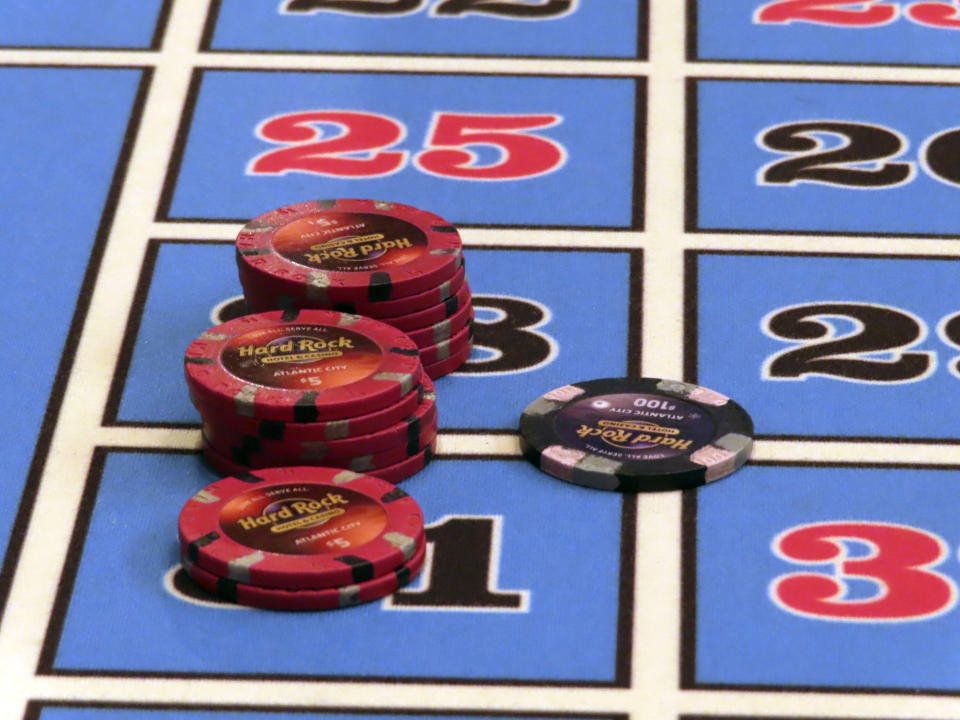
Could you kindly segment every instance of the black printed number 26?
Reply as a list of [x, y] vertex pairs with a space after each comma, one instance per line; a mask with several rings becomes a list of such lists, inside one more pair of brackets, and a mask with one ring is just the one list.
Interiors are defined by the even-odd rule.
[[[908, 148], [908, 140], [897, 131], [880, 125], [834, 120], [811, 120], [783, 124], [766, 129], [757, 138], [758, 145], [765, 150], [790, 155], [765, 166], [758, 172], [757, 183], [763, 185], [792, 185], [802, 182], [866, 189], [892, 187], [912, 180], [916, 173], [916, 162], [896, 158]], [[960, 128], [951, 128], [935, 134], [924, 141], [918, 152], [918, 159], [924, 171], [932, 177], [949, 185], [960, 186]]]

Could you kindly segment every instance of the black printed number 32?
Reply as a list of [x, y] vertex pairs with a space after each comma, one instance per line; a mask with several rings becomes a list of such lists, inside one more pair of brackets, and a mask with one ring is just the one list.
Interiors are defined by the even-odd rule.
[[[473, 13], [517, 19], [549, 19], [571, 13], [577, 0], [539, 0], [532, 2], [521, 0], [439, 0], [430, 9], [430, 15], [454, 17]], [[281, 6], [281, 12], [292, 14], [311, 14], [324, 11], [376, 16], [402, 15], [417, 12], [427, 7], [428, 0], [287, 0]]]
[[[759, 134], [757, 142], [762, 149], [790, 156], [765, 165], [758, 173], [757, 182], [761, 185], [792, 185], [802, 182], [866, 189], [892, 187], [911, 181], [916, 175], [916, 162], [896, 158], [908, 148], [907, 139], [895, 130], [878, 125], [834, 120], [812, 120], [783, 124], [769, 128]], [[960, 128], [950, 128], [927, 138], [918, 150], [918, 160], [924, 171], [938, 181], [960, 187]]]

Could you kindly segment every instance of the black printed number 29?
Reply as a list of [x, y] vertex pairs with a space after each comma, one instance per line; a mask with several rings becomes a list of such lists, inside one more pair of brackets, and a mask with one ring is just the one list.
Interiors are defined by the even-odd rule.
[[[802, 380], [809, 376], [818, 376], [859, 383], [888, 384], [916, 382], [931, 375], [938, 366], [938, 351], [920, 350], [916, 347], [928, 337], [928, 325], [922, 318], [903, 308], [858, 302], [826, 301], [783, 307], [770, 312], [762, 321], [763, 333], [776, 340], [795, 344], [767, 357], [761, 373], [766, 380]], [[960, 347], [960, 310], [940, 318], [936, 325], [937, 336], [951, 350], [945, 366], [949, 373], [960, 379], [960, 358], [953, 352]], [[837, 321], [853, 328], [843, 333]]]
[[[905, 137], [893, 129], [878, 125], [834, 120], [810, 120], [778, 125], [767, 129], [758, 136], [757, 143], [762, 149], [790, 156], [765, 165], [758, 173], [757, 182], [762, 185], [792, 185], [803, 182], [866, 189], [890, 187], [911, 181], [915, 176], [915, 161], [895, 159], [907, 149], [908, 143]], [[922, 145], [918, 153], [919, 162], [930, 176], [947, 184], [960, 186], [960, 128], [952, 128], [931, 136]]]

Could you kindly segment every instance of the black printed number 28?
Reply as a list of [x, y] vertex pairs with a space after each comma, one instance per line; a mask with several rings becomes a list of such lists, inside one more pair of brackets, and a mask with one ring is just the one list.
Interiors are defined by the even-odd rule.
[[[791, 156], [764, 166], [758, 173], [757, 182], [762, 185], [789, 185], [806, 182], [865, 189], [892, 187], [912, 180], [915, 175], [915, 162], [896, 158], [907, 149], [908, 143], [905, 137], [893, 129], [878, 125], [835, 120], [810, 120], [779, 125], [766, 129], [756, 139], [760, 148]], [[960, 128], [952, 128], [933, 135], [922, 144], [918, 153], [918, 159], [924, 171], [937, 180], [960, 187]]]

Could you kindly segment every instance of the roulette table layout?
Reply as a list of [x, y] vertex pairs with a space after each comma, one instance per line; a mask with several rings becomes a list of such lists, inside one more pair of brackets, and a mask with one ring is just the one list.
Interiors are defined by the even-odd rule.
[[[960, 716], [960, 481], [960, 3], [952, 0], [145, 0], [8, 1], [0, 9], [0, 151], [6, 259], [0, 298], [8, 347], [1, 395], [5, 486], [0, 498], [0, 716], [17, 720], [372, 720], [417, 719], [686, 720], [792, 718], [948, 720]], [[423, 534], [408, 585], [362, 606], [312, 614], [241, 607], [204, 591], [181, 565], [176, 519], [186, 500], [221, 477], [203, 458], [201, 422], [184, 382], [183, 351], [205, 330], [246, 314], [233, 243], [246, 222], [272, 209], [322, 198], [373, 198], [429, 209], [459, 229], [472, 300], [472, 350], [465, 364], [435, 381], [436, 431], [413, 448], [434, 458], [399, 486], [423, 508]], [[697, 489], [642, 493], [605, 492], [558, 481], [524, 460], [517, 428], [524, 407], [551, 389], [590, 378], [672, 378], [713, 388], [749, 410], [756, 430], [752, 458], [736, 474]]]

